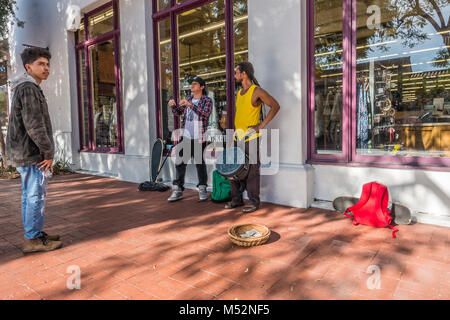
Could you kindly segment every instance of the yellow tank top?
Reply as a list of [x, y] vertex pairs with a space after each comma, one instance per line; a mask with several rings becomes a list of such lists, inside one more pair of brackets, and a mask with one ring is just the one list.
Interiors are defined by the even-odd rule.
[[[242, 89], [238, 91], [236, 103], [235, 124], [236, 136], [240, 141], [244, 138], [250, 126], [258, 125], [260, 121], [261, 104], [256, 107], [252, 105], [252, 101], [251, 103], [253, 93], [257, 86], [256, 85], [252, 85], [243, 96], [241, 93]], [[252, 140], [260, 136], [260, 133], [255, 133], [249, 137], [246, 141]]]

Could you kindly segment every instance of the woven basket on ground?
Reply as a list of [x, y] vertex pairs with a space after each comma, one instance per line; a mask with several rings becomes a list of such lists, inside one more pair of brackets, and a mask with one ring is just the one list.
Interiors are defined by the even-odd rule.
[[[247, 247], [253, 246], [257, 246], [266, 243], [270, 236], [270, 230], [266, 226], [257, 224], [242, 224], [231, 227], [228, 231], [228, 234], [232, 242], [237, 245]], [[262, 236], [245, 238], [240, 237], [241, 234], [243, 234], [252, 229], [256, 230], [262, 234]]]

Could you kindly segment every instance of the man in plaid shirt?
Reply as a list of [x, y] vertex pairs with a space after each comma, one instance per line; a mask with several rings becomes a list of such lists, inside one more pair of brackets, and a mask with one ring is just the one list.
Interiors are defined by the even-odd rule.
[[[181, 101], [178, 106], [174, 100], [169, 100], [169, 105], [172, 109], [173, 113], [179, 116], [184, 115], [182, 124], [183, 134], [182, 139], [183, 143], [182, 146], [190, 146], [190, 158], [194, 157], [194, 161], [196, 165], [199, 182], [197, 186], [199, 191], [199, 198], [201, 202], [209, 199], [206, 191], [207, 187], [207, 170], [203, 155], [205, 149], [207, 145], [206, 138], [206, 133], [208, 122], [212, 109], [212, 99], [207, 96], [206, 82], [201, 78], [197, 76], [190, 80], [191, 90], [192, 95]], [[183, 161], [176, 165], [176, 178], [173, 182], [172, 194], [167, 201], [171, 202], [183, 199], [184, 184], [187, 162]], [[197, 159], [194, 155], [195, 149], [202, 150], [201, 159]], [[183, 148], [178, 154], [186, 160], [183, 156]]]

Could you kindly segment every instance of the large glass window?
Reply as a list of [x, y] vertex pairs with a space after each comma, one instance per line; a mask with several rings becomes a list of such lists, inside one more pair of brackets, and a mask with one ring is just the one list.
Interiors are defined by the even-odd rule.
[[310, 16], [313, 21], [310, 30], [310, 83], [310, 155], [313, 160], [324, 161], [403, 164], [435, 166], [449, 165], [450, 155], [450, 2], [446, 0], [401, 1], [397, 0], [363, 0], [341, 1], [309, 0]]
[[342, 152], [342, 111], [343, 101], [342, 97], [343, 79], [343, 19], [342, 0], [314, 0], [314, 40], [315, 48], [314, 59], [315, 63], [314, 72], [315, 80], [314, 84], [315, 90], [314, 101], [315, 105], [314, 114], [315, 119], [314, 126], [315, 148], [316, 153], [321, 154], [334, 154]]
[[[213, 99], [213, 111], [210, 117], [210, 125], [217, 125], [218, 121], [226, 112], [227, 97], [226, 96], [226, 44], [224, 8], [224, 1], [214, 1], [212, 3], [187, 12], [178, 16], [178, 26], [179, 42], [178, 46], [179, 54], [179, 76], [180, 84], [179, 86], [181, 99], [190, 94], [189, 78], [197, 75], [203, 78], [207, 84], [208, 94]], [[222, 122], [221, 129], [226, 129], [226, 122]]]
[[89, 18], [89, 37], [92, 38], [106, 33], [114, 30], [114, 12], [112, 7], [109, 7], [101, 12]]
[[[175, 118], [168, 106], [168, 101], [172, 98], [179, 101], [190, 94], [189, 79], [194, 76], [200, 76], [205, 80], [208, 90], [208, 95], [213, 101], [213, 109], [209, 120], [207, 137], [214, 141], [222, 141], [219, 132], [225, 133], [231, 122], [229, 116], [234, 110], [234, 72], [231, 72], [233, 61], [230, 56], [234, 57], [234, 64], [248, 59], [248, 17], [247, 0], [238, 0], [230, 1], [218, 0], [206, 3], [200, 0], [197, 7], [193, 7], [191, 0], [184, 9], [184, 0], [178, 0], [172, 3], [177, 4], [176, 10], [170, 10], [155, 18], [154, 25], [157, 30], [158, 43], [156, 47], [158, 56], [159, 84], [157, 88], [158, 116], [160, 128], [159, 134], [168, 144], [172, 144], [171, 137], [173, 129], [177, 127], [182, 119]], [[171, 8], [170, 2], [164, 3], [156, 0], [156, 10]], [[172, 26], [177, 26], [176, 30], [171, 30]], [[234, 47], [229, 45], [234, 42]], [[228, 41], [233, 37], [233, 41]]]
[[99, 12], [87, 13], [83, 19], [81, 28], [77, 33], [77, 41], [76, 45], [79, 89], [80, 143], [82, 151], [113, 152], [122, 152], [121, 111], [119, 34], [118, 23], [117, 0], [114, 0], [112, 5], [105, 8]]
[[115, 65], [114, 60], [115, 56], [114, 47], [114, 40], [109, 40], [94, 46], [90, 47], [91, 69], [92, 89], [91, 93], [92, 101], [92, 113], [94, 132], [94, 143], [96, 148], [118, 148], [117, 116], [116, 93]]
[[381, 155], [436, 157], [448, 156], [450, 151], [450, 59], [449, 23], [450, 5], [448, 1], [419, 1], [402, 1], [402, 7], [386, 6], [385, 1], [371, 1], [357, 0], [357, 38], [356, 57], [357, 61], [356, 106], [357, 132], [356, 131], [357, 155]]

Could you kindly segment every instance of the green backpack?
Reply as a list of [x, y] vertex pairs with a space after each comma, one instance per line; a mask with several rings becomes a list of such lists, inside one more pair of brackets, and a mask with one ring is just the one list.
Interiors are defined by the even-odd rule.
[[231, 193], [230, 182], [225, 178], [216, 170], [213, 173], [213, 190], [211, 196], [212, 201], [215, 202], [222, 202], [231, 201]]

